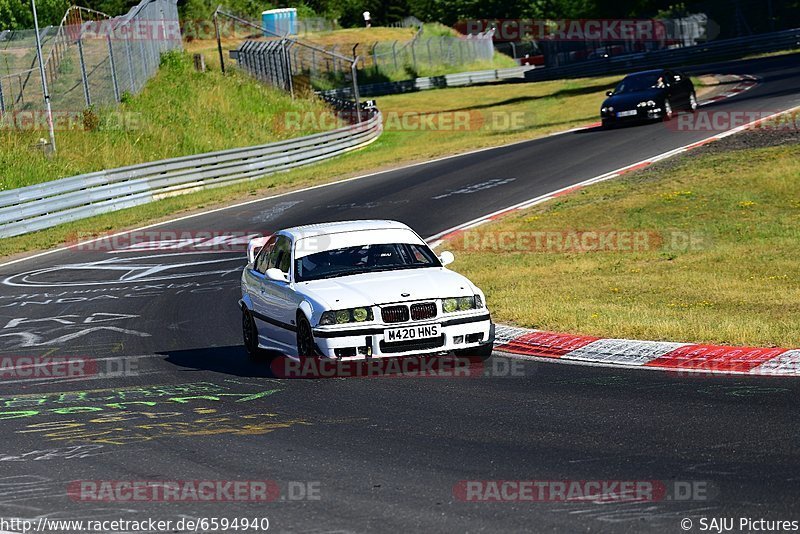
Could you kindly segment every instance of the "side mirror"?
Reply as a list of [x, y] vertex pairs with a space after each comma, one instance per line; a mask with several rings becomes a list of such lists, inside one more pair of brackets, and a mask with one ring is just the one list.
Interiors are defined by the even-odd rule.
[[284, 282], [288, 282], [288, 275], [284, 274], [280, 269], [276, 268], [270, 268], [265, 273], [266, 277], [270, 280]]
[[440, 260], [443, 266], [445, 266], [450, 264], [454, 262], [455, 259], [454, 254], [448, 251], [443, 251], [439, 257]]
[[607, 91], [606, 94], [606, 96], [610, 97], [614, 95], [613, 91]]
[[247, 249], [247, 255], [248, 263], [252, 263], [260, 251], [265, 245], [269, 239], [269, 237], [258, 237], [260, 238], [255, 238], [249, 241]]

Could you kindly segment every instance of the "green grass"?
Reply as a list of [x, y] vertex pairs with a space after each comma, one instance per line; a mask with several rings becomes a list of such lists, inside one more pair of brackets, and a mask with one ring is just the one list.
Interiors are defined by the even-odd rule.
[[[800, 285], [798, 278], [800, 227], [800, 144], [686, 156], [616, 180], [598, 184], [481, 227], [442, 245], [441, 249], [457, 250], [455, 267], [487, 292], [487, 299], [496, 321], [540, 329], [608, 337], [768, 346], [800, 347]], [[566, 232], [573, 231], [632, 231], [648, 233], [648, 246], [636, 252], [615, 250], [582, 252], [547, 245], [546, 236], [537, 248], [534, 232]], [[494, 245], [491, 238], [510, 231], [512, 236], [528, 236], [533, 245]]]
[[78, 129], [56, 131], [58, 151], [55, 157], [49, 158], [31, 147], [42, 137], [48, 137], [45, 130], [23, 131], [0, 128], [0, 190], [15, 188], [77, 174], [166, 158], [265, 143], [314, 132], [276, 127], [282, 124], [282, 113], [289, 111], [323, 111], [326, 107], [317, 100], [299, 98], [293, 101], [289, 95], [259, 84], [247, 76], [234, 73], [224, 77], [217, 71], [195, 72], [188, 54], [171, 53], [164, 57], [162, 68], [141, 94], [131, 98], [115, 110], [96, 110], [100, 120], [99, 128], [93, 131]]
[[[469, 129], [449, 130], [405, 130], [389, 127], [376, 142], [364, 149], [318, 165], [260, 179], [251, 183], [185, 195], [23, 236], [0, 240], [0, 256], [57, 246], [79, 234], [84, 236], [118, 229], [129, 228], [171, 216], [248, 198], [260, 197], [302, 186], [334, 181], [362, 173], [466, 151], [535, 137], [596, 121], [604, 91], [612, 86], [617, 78], [604, 78], [520, 84], [493, 85], [433, 90], [378, 98], [378, 106], [387, 116], [402, 117], [402, 113], [432, 113], [444, 111], [447, 118], [454, 112], [476, 111]], [[101, 132], [75, 132], [76, 144], [85, 148], [92, 144], [117, 146], [122, 154], [133, 149], [127, 144], [137, 141], [114, 138], [114, 142], [102, 140]], [[76, 153], [82, 160], [70, 163], [78, 173], [105, 165], [93, 160], [91, 149]], [[506, 117], [522, 118], [520, 129], [492, 127], [491, 117], [496, 117], [495, 127]], [[217, 134], [202, 122], [197, 124], [196, 131], [186, 133], [198, 139]], [[152, 135], [173, 139], [181, 134], [169, 123]], [[245, 131], [236, 141], [240, 146], [253, 142]], [[264, 99], [289, 98], [265, 90]], [[39, 157], [29, 151], [23, 156], [37, 162]], [[235, 77], [236, 83], [250, 87], [248, 80]], [[148, 141], [152, 150], [163, 153], [163, 147], [155, 147]], [[138, 154], [145, 155], [144, 148], [134, 147]], [[222, 123], [224, 127], [235, 128], [240, 125]], [[264, 107], [272, 107], [273, 101], [264, 101]], [[260, 133], [266, 137], [273, 135], [269, 130]], [[252, 124], [244, 120], [243, 128], [250, 128]], [[108, 167], [118, 166], [113, 157]], [[296, 106], [309, 106], [298, 100]], [[175, 107], [187, 108], [177, 101]], [[61, 152], [64, 158], [72, 152]], [[46, 159], [36, 165], [47, 165]], [[30, 176], [30, 182], [38, 176]]]

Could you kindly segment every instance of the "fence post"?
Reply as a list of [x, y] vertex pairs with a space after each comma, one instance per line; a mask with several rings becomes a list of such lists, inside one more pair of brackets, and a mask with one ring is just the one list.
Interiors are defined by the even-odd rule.
[[378, 58], [377, 54], [376, 49], [378, 45], [378, 42], [375, 42], [372, 47], [373, 65], [377, 73], [377, 71], [379, 66], [378, 63]]
[[0, 114], [4, 114], [5, 112], [5, 106], [3, 90], [2, 83], [2, 78], [0, 78]]
[[91, 99], [86, 68], [83, 47], [82, 40], [80, 37], [77, 41], [79, 56], [82, 80], [85, 99], [86, 105], [87, 108], [91, 107]]
[[141, 73], [146, 79], [148, 70], [147, 63], [147, 57], [145, 53], [144, 43], [142, 39], [138, 39], [139, 46], [140, 58], [139, 64], [142, 66]]
[[429, 64], [431, 66], [433, 66], [433, 62], [431, 48], [431, 39], [433, 38], [428, 38], [426, 42], [427, 52], [428, 52]]
[[512, 58], [515, 59], [517, 58], [516, 47], [515, 43], [512, 41], [508, 42], [510, 43], [512, 50]]
[[20, 95], [19, 99], [22, 104], [24, 104], [25, 103], [24, 98], [24, 86], [22, 80], [22, 74], [18, 75], [18, 81], [20, 89]]
[[[286, 36], [282, 42], [282, 49], [285, 66], [286, 71], [287, 81], [292, 99], [296, 98], [295, 97], [293, 85], [292, 70], [292, 66], [289, 54], [287, 43]], [[288, 37], [288, 31], [287, 34]]]
[[116, 103], [121, 101], [119, 88], [116, 71], [116, 67], [111, 36], [112, 35], [108, 34], [107, 39], [109, 54], [110, 67], [115, 99]]
[[126, 53], [128, 66], [130, 86], [130, 92], [135, 94], [136, 90], [134, 79], [132, 55], [130, 41], [130, 33], [125, 32], [127, 36], [125, 41], [126, 45]]
[[213, 20], [217, 42], [217, 47], [221, 65], [221, 72], [224, 76], [225, 72], [225, 68], [224, 57], [221, 41], [221, 36], [219, 27], [218, 22], [218, 15], [219, 7], [215, 11], [213, 15]]
[[311, 74], [314, 75], [316, 74], [316, 54], [314, 49], [312, 49], [311, 54]]
[[351, 65], [351, 72], [353, 84], [353, 94], [355, 102], [357, 120], [360, 125], [362, 121], [360, 103], [360, 96], [358, 87], [357, 74], [357, 65], [359, 58], [358, 56], [355, 56]]
[[397, 53], [396, 48], [397, 42], [395, 39], [392, 44], [392, 49], [393, 61], [394, 69], [397, 70], [398, 68]]
[[417, 70], [417, 63], [415, 49], [416, 41], [411, 41], [410, 46], [412, 58], [412, 62], [413, 68], [416, 73]]

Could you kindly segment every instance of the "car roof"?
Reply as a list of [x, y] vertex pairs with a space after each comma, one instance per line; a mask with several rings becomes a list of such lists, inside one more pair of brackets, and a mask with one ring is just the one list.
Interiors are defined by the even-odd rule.
[[298, 226], [293, 227], [282, 230], [281, 233], [291, 236], [295, 241], [307, 237], [338, 233], [356, 232], [367, 230], [377, 230], [400, 229], [411, 230], [408, 226], [398, 221], [386, 220], [353, 220], [351, 221], [345, 221], [321, 223]]
[[625, 77], [631, 77], [643, 75], [649, 75], [660, 74], [664, 73], [667, 69], [651, 69], [653, 70], [641, 71], [629, 74]]

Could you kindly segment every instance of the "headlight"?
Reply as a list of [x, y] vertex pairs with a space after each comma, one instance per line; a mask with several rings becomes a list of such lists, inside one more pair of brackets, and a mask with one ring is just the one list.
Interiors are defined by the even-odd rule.
[[656, 105], [655, 101], [651, 100], [640, 102], [637, 105], [638, 108], [651, 107], [655, 107]]
[[344, 324], [354, 322], [362, 322], [374, 320], [373, 319], [372, 309], [365, 307], [361, 307], [357, 308], [323, 312], [318, 325], [325, 326], [339, 324]]
[[475, 295], [476, 296], [445, 298], [443, 301], [442, 305], [444, 313], [450, 313], [458, 311], [465, 311], [478, 308], [482, 308], [483, 304], [482, 300], [479, 296]]

